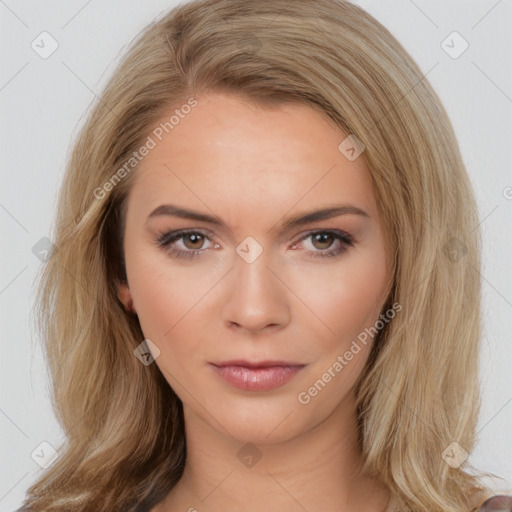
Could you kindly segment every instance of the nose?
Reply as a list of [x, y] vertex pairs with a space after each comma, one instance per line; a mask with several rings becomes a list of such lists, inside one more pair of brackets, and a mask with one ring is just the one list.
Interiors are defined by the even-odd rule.
[[234, 262], [235, 267], [229, 274], [227, 286], [224, 297], [226, 298], [222, 311], [223, 319], [227, 327], [254, 334], [262, 332], [266, 333], [284, 328], [290, 320], [289, 291], [285, 284], [284, 276], [280, 275], [280, 271], [269, 267], [269, 260], [264, 252], [253, 262], [249, 263], [237, 255]]

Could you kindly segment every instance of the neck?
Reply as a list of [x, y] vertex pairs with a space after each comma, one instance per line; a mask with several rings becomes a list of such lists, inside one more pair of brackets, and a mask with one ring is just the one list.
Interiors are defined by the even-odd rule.
[[[190, 410], [185, 410], [187, 445], [187, 460], [183, 476], [166, 500], [162, 510], [216, 511], [229, 509], [250, 512], [265, 510], [283, 510], [300, 512], [315, 510], [354, 512], [361, 509], [370, 512], [383, 512], [390, 497], [385, 487], [362, 473], [362, 459], [358, 446], [356, 416], [345, 412], [355, 410], [354, 404], [341, 403], [322, 423], [294, 438], [254, 445], [236, 440], [221, 430], [217, 430]], [[293, 422], [293, 413], [288, 420]]]

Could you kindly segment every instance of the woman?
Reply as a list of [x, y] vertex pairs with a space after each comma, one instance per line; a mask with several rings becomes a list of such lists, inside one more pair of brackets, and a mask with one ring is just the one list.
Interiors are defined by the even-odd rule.
[[409, 55], [383, 26], [354, 4], [330, 0], [259, 0], [254, 2], [202, 0], [180, 6], [146, 28], [118, 68], [75, 143], [61, 191], [54, 239], [56, 247], [43, 272], [39, 294], [39, 324], [44, 336], [56, 407], [68, 440], [59, 458], [29, 491], [24, 509], [34, 511], [316, 510], [415, 511], [475, 511], [510, 506], [510, 497], [492, 496], [466, 462], [474, 446], [479, 404], [478, 353], [480, 326], [479, 236], [475, 201], [450, 122], [438, 98]]

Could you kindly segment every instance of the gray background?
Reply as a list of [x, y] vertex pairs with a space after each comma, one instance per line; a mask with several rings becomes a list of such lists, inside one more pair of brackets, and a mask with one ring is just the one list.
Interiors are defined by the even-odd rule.
[[[63, 439], [49, 401], [46, 371], [36, 335], [31, 331], [28, 312], [32, 304], [36, 273], [42, 262], [31, 249], [50, 233], [56, 196], [69, 150], [86, 109], [105, 84], [127, 45], [145, 25], [178, 3], [172, 0], [128, 1], [73, 0], [44, 2], [0, 0], [0, 152], [1, 156], [0, 223], [2, 238], [0, 289], [1, 352], [0, 435], [0, 512], [12, 511], [20, 505], [26, 490], [42, 469], [30, 455], [45, 441], [56, 448]], [[438, 93], [451, 117], [477, 197], [484, 238], [484, 264], [482, 269], [485, 326], [481, 358], [481, 384], [484, 396], [479, 428], [479, 446], [469, 460], [476, 468], [497, 473], [512, 487], [512, 388], [510, 374], [512, 359], [512, 274], [510, 270], [512, 248], [509, 224], [512, 218], [512, 87], [511, 58], [512, 0], [449, 1], [413, 0], [365, 0], [358, 3], [386, 26], [409, 51]], [[58, 42], [58, 49], [45, 60], [30, 46], [34, 40], [42, 48], [40, 33], [46, 31]], [[464, 42], [451, 34], [456, 30], [470, 46], [460, 55]], [[498, 490], [506, 484], [495, 482], [492, 489]], [[50, 38], [43, 43], [46, 50], [50, 49]]]

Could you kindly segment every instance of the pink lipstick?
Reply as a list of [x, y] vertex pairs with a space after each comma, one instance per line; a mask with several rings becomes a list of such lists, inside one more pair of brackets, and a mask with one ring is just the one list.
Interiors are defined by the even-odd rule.
[[306, 365], [281, 361], [271, 361], [251, 362], [243, 360], [235, 360], [219, 363], [210, 363], [210, 367], [222, 378], [227, 382], [240, 389], [255, 391], [268, 391], [276, 388], [284, 384], [300, 371]]

